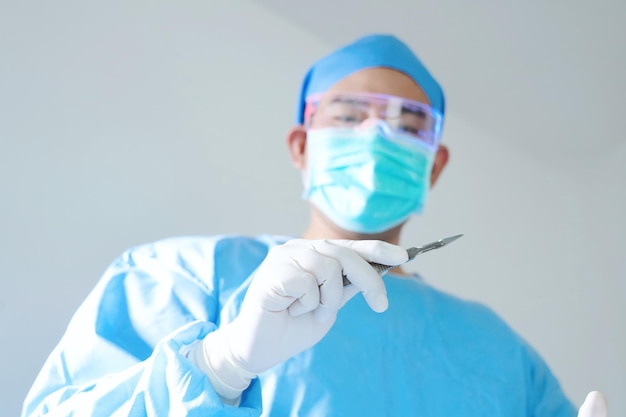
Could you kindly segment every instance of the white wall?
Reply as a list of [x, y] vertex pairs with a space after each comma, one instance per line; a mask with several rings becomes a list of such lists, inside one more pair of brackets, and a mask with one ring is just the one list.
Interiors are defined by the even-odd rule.
[[[0, 415], [18, 415], [23, 398], [44, 360], [61, 336], [70, 317], [112, 259], [129, 246], [173, 235], [229, 233], [273, 233], [297, 235], [305, 227], [307, 208], [300, 198], [300, 178], [289, 164], [283, 137], [291, 124], [300, 78], [313, 60], [333, 48], [255, 4], [247, 2], [108, 2], [99, 6], [77, 1], [0, 4], [0, 236], [0, 353]], [[619, 318], [624, 316], [624, 195], [623, 188], [625, 148], [612, 150], [601, 160], [556, 167], [510, 149], [472, 126], [451, 106], [444, 137], [453, 150], [450, 165], [433, 193], [425, 217], [411, 221], [403, 240], [409, 245], [460, 232], [467, 235], [449, 248], [425, 255], [416, 265], [433, 284], [461, 296], [485, 301], [500, 313], [543, 353], [576, 403], [591, 389], [601, 388], [611, 397], [614, 415], [626, 415], [626, 409], [619, 394], [626, 389], [625, 334]]]

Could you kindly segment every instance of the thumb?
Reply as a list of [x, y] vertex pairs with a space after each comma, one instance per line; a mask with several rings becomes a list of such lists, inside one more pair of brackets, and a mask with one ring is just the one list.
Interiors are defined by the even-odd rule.
[[581, 406], [578, 413], [578, 417], [608, 417], [608, 412], [607, 401], [603, 394], [597, 391], [593, 391], [588, 394], [584, 402]]

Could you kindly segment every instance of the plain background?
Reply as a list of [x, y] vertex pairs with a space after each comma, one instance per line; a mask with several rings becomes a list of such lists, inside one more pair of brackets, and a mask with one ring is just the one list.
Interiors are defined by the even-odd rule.
[[[205, 2], [189, 0], [173, 3], [143, 1], [95, 3], [73, 1], [0, 3], [0, 320], [0, 416], [18, 415], [25, 395], [50, 351], [60, 339], [70, 318], [109, 263], [127, 247], [166, 237], [229, 233], [298, 235], [305, 228], [309, 209], [301, 197], [300, 174], [290, 166], [284, 136], [292, 124], [301, 77], [315, 59], [338, 47], [258, 1]], [[626, 144], [622, 139], [592, 153], [568, 152], [568, 158], [547, 157], [515, 146], [472, 120], [472, 108], [453, 103], [468, 103], [453, 86], [453, 70], [445, 59], [456, 51], [445, 51], [430, 62], [415, 39], [410, 44], [435, 74], [446, 68], [443, 83], [449, 104], [443, 140], [451, 149], [450, 164], [430, 196], [425, 214], [410, 221], [402, 241], [411, 246], [461, 232], [466, 236], [449, 247], [423, 256], [412, 264], [433, 286], [491, 306], [545, 357], [573, 402], [579, 405], [589, 390], [601, 389], [609, 398], [611, 416], [626, 416], [626, 331], [625, 190]], [[533, 120], [528, 135], [541, 131], [544, 120]], [[617, 119], [613, 134], [624, 137], [624, 121]]]

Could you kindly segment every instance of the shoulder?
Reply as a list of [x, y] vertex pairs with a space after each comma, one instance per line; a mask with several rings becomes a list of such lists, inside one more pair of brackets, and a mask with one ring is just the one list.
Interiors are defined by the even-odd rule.
[[426, 310], [424, 313], [439, 336], [448, 341], [451, 350], [459, 349], [476, 352], [478, 357], [487, 358], [498, 366], [496, 373], [507, 371], [511, 374], [518, 372], [528, 388], [530, 400], [536, 407], [559, 412], [552, 414], [543, 412], [536, 415], [569, 415], [571, 404], [564, 395], [558, 381], [545, 361], [534, 347], [514, 329], [493, 309], [481, 302], [465, 299], [438, 289], [419, 280], [415, 280], [411, 285], [418, 286]]
[[403, 278], [392, 276], [387, 288], [407, 307], [411, 305], [421, 317], [431, 317], [436, 320], [439, 326], [453, 326], [457, 328], [462, 326], [470, 328], [487, 328], [491, 331], [495, 329], [507, 333], [513, 333], [510, 327], [495, 311], [482, 302], [466, 299], [437, 288], [423, 280], [418, 276], [410, 278]]
[[433, 301], [432, 307], [436, 312], [440, 319], [444, 321], [448, 320], [461, 321], [467, 326], [477, 331], [484, 329], [493, 334], [494, 330], [505, 336], [517, 339], [517, 335], [501, 316], [490, 307], [481, 302], [460, 297], [430, 286], [429, 285], [427, 290], [429, 298]]
[[196, 236], [185, 236], [171, 237], [140, 245], [129, 248], [122, 256], [131, 260], [136, 257], [158, 258], [162, 260], [170, 259], [178, 262], [200, 258], [204, 261], [217, 256], [235, 257], [240, 256], [264, 256], [271, 247], [284, 243], [288, 238], [271, 235], [248, 236], [244, 235], [228, 234], [230, 235]]
[[203, 255], [210, 255], [219, 250], [225, 250], [223, 249], [245, 251], [250, 250], [254, 251], [260, 248], [267, 248], [283, 242], [287, 239], [281, 241], [281, 237], [270, 235], [263, 235], [253, 236], [234, 234], [220, 234], [222, 235], [200, 236], [178, 236], [165, 238], [132, 247], [127, 250], [127, 253], [140, 253], [151, 257], [162, 256], [172, 253], [190, 255], [195, 253]]
[[437, 288], [419, 279], [394, 278], [388, 287], [388, 294], [395, 299], [390, 301], [390, 307], [395, 304], [398, 312], [403, 317], [409, 316], [416, 318], [417, 325], [432, 337], [445, 341], [454, 350], [458, 349], [498, 356], [503, 354], [520, 359], [526, 356], [527, 344], [513, 328], [493, 309], [481, 302], [464, 298]]
[[132, 247], [125, 252], [113, 262], [112, 268], [133, 268], [167, 270], [182, 272], [193, 277], [218, 277], [229, 271], [227, 275], [244, 275], [253, 271], [265, 257], [271, 247], [284, 243], [289, 237], [270, 235], [251, 236], [235, 234], [207, 236], [185, 236], [171, 237]]

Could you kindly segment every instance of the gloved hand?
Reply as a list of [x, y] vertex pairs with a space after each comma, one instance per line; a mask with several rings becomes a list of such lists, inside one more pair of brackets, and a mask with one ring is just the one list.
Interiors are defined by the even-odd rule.
[[600, 392], [596, 391], [591, 391], [587, 396], [584, 402], [580, 408], [579, 407], [578, 417], [608, 417], [608, 413], [607, 402], [604, 396]]
[[[381, 277], [367, 261], [390, 265], [398, 265], [407, 261], [407, 251], [401, 247], [380, 241], [321, 240], [317, 241], [297, 239], [271, 249], [263, 263], [257, 269], [243, 302], [239, 315], [230, 323], [209, 334], [202, 342], [203, 349], [199, 359], [196, 351], [196, 361], [208, 376], [217, 392], [225, 399], [236, 399], [256, 375], [313, 346], [323, 338], [334, 324], [338, 310], [358, 292], [362, 292], [368, 305], [376, 312], [384, 312], [388, 306], [385, 287]], [[348, 277], [353, 284], [343, 288], [342, 272]]]

